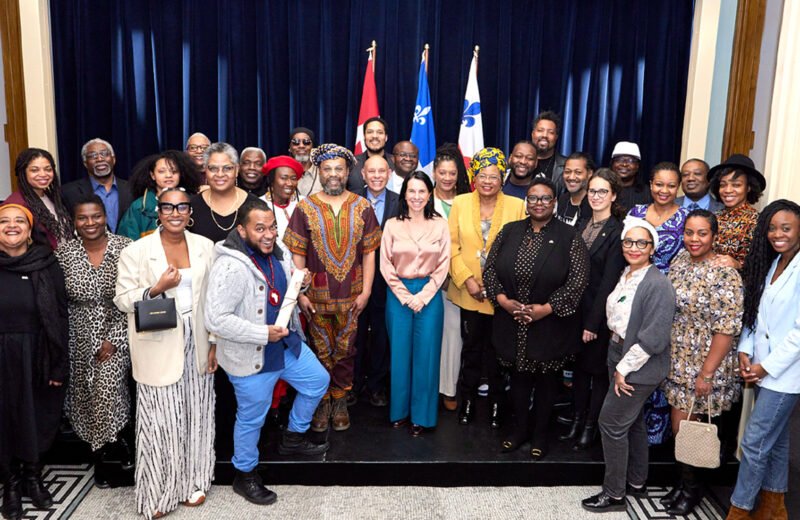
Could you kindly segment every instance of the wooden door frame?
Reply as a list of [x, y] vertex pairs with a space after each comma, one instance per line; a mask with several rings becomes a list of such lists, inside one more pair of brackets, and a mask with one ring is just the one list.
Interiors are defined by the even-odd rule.
[[14, 163], [18, 154], [28, 146], [27, 118], [25, 100], [24, 76], [22, 54], [20, 13], [18, 0], [5, 0], [0, 2], [0, 37], [2, 37], [2, 57], [5, 91], [7, 122], [4, 126], [5, 139], [8, 143], [10, 161], [9, 168], [12, 190], [16, 189], [16, 176], [14, 172]]

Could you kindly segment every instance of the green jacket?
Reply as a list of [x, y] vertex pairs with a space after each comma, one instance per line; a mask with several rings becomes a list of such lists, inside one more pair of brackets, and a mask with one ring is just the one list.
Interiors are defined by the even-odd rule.
[[136, 240], [153, 232], [157, 227], [157, 215], [156, 208], [157, 200], [155, 194], [148, 190], [143, 196], [133, 201], [118, 225], [117, 234]]

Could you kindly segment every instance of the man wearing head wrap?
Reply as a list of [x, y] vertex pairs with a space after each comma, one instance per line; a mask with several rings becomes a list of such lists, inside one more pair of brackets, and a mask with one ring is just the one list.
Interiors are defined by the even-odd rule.
[[344, 147], [333, 144], [323, 144], [311, 151], [311, 161], [318, 167], [323, 190], [299, 202], [284, 236], [284, 242], [293, 255], [293, 261], [298, 269], [308, 268], [313, 278], [308, 292], [297, 299], [309, 322], [309, 331], [316, 354], [331, 376], [330, 388], [315, 412], [311, 428], [317, 432], [326, 431], [331, 421], [336, 432], [349, 429], [350, 423], [346, 401], [346, 393], [352, 389], [355, 352], [355, 337], [359, 315], [365, 308], [369, 299], [375, 272], [375, 251], [380, 246], [381, 231], [373, 209], [367, 200], [347, 190], [346, 185], [352, 169], [356, 167], [356, 160], [352, 153]]

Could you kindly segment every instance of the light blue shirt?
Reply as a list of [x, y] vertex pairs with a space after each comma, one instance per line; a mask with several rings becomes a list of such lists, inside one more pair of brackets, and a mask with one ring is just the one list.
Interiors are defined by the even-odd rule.
[[88, 176], [94, 193], [100, 197], [104, 204], [107, 217], [107, 224], [113, 233], [116, 233], [118, 222], [120, 217], [119, 212], [119, 193], [115, 176], [113, 182], [111, 189], [107, 191], [105, 187], [90, 176]]
[[711, 203], [711, 197], [710, 193], [706, 193], [700, 200], [694, 201], [687, 196], [683, 196], [683, 207], [689, 209], [692, 204], [695, 203], [702, 209], [709, 210]]
[[366, 192], [367, 199], [372, 206], [379, 224], [383, 223], [383, 218], [385, 206], [386, 194], [386, 187], [376, 198], [367, 188]]
[[800, 304], [800, 255], [798, 253], [774, 283], [770, 283], [775, 272], [780, 256], [774, 260], [766, 278], [764, 288], [759, 305], [757, 319], [753, 330], [745, 327], [737, 350], [752, 357], [752, 362], [761, 364], [768, 374], [759, 384], [763, 388], [778, 392], [794, 394], [800, 393]]

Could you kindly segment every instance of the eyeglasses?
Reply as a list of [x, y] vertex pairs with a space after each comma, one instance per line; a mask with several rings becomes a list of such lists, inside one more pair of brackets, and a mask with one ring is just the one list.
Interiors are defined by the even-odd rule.
[[475, 176], [476, 180], [484, 182], [492, 182], [492, 183], [501, 181], [501, 177], [494, 175], [479, 174]]
[[98, 152], [90, 152], [85, 155], [86, 160], [96, 160], [98, 157], [107, 158], [111, 156], [111, 152], [109, 150], [105, 149]]
[[396, 154], [394, 154], [398, 157], [408, 159], [417, 159], [419, 155], [415, 153], [401, 152]]
[[306, 146], [308, 146], [312, 145], [312, 140], [310, 139], [304, 139], [292, 138], [291, 140], [291, 144], [295, 146], [297, 146], [301, 144], [301, 143]]
[[205, 152], [205, 150], [211, 145], [203, 145], [191, 144], [193, 145], [188, 145], [186, 149], [190, 152]]
[[208, 165], [206, 170], [212, 174], [216, 174], [221, 171], [226, 174], [232, 174], [235, 170], [235, 165], [226, 165], [222, 166], [214, 165]]
[[612, 158], [612, 162], [614, 162], [620, 164], [625, 164], [629, 165], [638, 164], [639, 160], [633, 157], [625, 156], [622, 156], [618, 157]]
[[178, 214], [189, 214], [192, 208], [190, 203], [186, 202], [175, 204], [170, 203], [166, 202], [159, 202], [157, 206], [159, 213], [166, 215], [171, 215], [176, 209]]
[[587, 193], [589, 197], [605, 198], [610, 192], [610, 190], [608, 189], [588, 189]]
[[548, 205], [554, 201], [554, 197], [550, 195], [538, 196], [531, 195], [526, 197], [527, 203], [534, 205], [539, 204]]
[[642, 250], [646, 249], [649, 245], [653, 244], [653, 241], [649, 241], [641, 239], [637, 240], [633, 240], [627, 238], [622, 240], [622, 244], [623, 248], [628, 249], [632, 249], [635, 245], [637, 249]]

